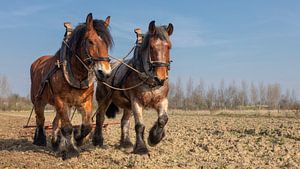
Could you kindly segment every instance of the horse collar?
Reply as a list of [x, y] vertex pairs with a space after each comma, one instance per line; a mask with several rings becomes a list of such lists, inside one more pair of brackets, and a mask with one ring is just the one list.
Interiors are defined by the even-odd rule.
[[67, 45], [63, 43], [60, 52], [60, 61], [62, 64], [62, 69], [64, 77], [70, 86], [71, 86], [78, 89], [85, 89], [89, 88], [94, 82], [95, 78], [94, 70], [93, 72], [91, 69], [88, 69], [88, 76], [85, 80], [81, 81], [80, 81], [77, 79], [75, 77], [71, 69], [71, 65], [70, 60], [71, 56], [69, 55], [67, 55]]

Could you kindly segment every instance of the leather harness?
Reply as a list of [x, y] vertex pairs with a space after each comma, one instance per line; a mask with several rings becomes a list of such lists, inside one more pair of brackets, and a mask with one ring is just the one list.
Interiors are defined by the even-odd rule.
[[[40, 87], [36, 96], [36, 98], [41, 97], [47, 84], [49, 84], [51, 93], [53, 94], [53, 89], [50, 80], [51, 76], [55, 73], [60, 69], [62, 70], [65, 79], [68, 83], [71, 86], [77, 89], [86, 89], [92, 85], [94, 83], [95, 79], [94, 71], [90, 69], [88, 69], [88, 76], [85, 80], [80, 81], [75, 78], [73, 73], [71, 69], [71, 64], [70, 60], [72, 55], [71, 50], [67, 50], [69, 47], [67, 43], [70, 37], [71, 32], [73, 31], [71, 23], [65, 22], [64, 25], [66, 29], [62, 45], [61, 46], [59, 56], [60, 54], [59, 60], [56, 61], [54, 65], [43, 78]], [[94, 61], [107, 61], [110, 59], [102, 57], [96, 58], [92, 57], [86, 50], [87, 60], [88, 58], [91, 62]], [[82, 60], [77, 56], [76, 57], [84, 64]], [[87, 67], [86, 65], [83, 66]]]

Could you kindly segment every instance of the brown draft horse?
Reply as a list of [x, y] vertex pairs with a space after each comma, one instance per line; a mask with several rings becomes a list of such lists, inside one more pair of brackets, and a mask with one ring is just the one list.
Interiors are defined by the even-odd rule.
[[[144, 137], [144, 132], [145, 128], [142, 113], [144, 108], [154, 108], [158, 114], [158, 119], [150, 131], [148, 139], [148, 143], [151, 147], [157, 144], [164, 138], [165, 134], [164, 128], [168, 120], [167, 110], [168, 108], [168, 101], [167, 97], [169, 88], [168, 79], [168, 74], [170, 62], [170, 55], [171, 43], [169, 37], [173, 31], [173, 26], [171, 23], [167, 26], [155, 27], [155, 21], [151, 21], [149, 25], [148, 32], [145, 36], [141, 45], [136, 47], [133, 58], [125, 61], [127, 64], [131, 65], [140, 72], [143, 72], [147, 77], [146, 81], [141, 85], [133, 89], [123, 91], [113, 90], [98, 82], [96, 92], [96, 98], [98, 103], [98, 107], [96, 117], [96, 128], [93, 137], [93, 144], [101, 146], [103, 145], [103, 139], [102, 128], [105, 118], [105, 113], [110, 116], [114, 116], [118, 109], [119, 108], [123, 108], [124, 110], [121, 122], [121, 133], [120, 146], [126, 148], [132, 147], [133, 145], [129, 137], [129, 130], [131, 111], [133, 111], [135, 121], [136, 143], [133, 152], [137, 154], [147, 154], [148, 150], [145, 144]], [[125, 88], [131, 87], [143, 81], [144, 78], [124, 65], [117, 62], [112, 62], [113, 71], [107, 82], [114, 86]]]
[[[53, 56], [42, 56], [32, 63], [31, 68], [31, 98], [36, 114], [36, 127], [33, 144], [40, 146], [46, 146], [46, 137], [44, 127], [45, 116], [44, 111], [46, 104], [54, 105], [57, 113], [53, 125], [52, 145], [54, 150], [61, 150], [64, 159], [71, 157], [79, 154], [77, 146], [81, 145], [84, 138], [89, 134], [92, 129], [91, 120], [93, 95], [94, 89], [94, 79], [85, 87], [74, 87], [67, 79], [62, 68], [64, 63], [61, 63], [62, 48]], [[101, 20], [93, 20], [91, 12], [86, 19], [86, 23], [81, 24], [76, 27], [71, 34], [66, 46], [66, 52], [65, 56], [68, 60], [71, 71], [68, 77], [72, 76], [75, 81], [81, 82], [89, 76], [91, 71], [94, 78], [96, 74], [97, 80], [104, 80], [111, 72], [108, 56], [108, 50], [111, 46], [113, 42], [108, 28], [111, 17], [107, 17], [105, 21]], [[72, 107], [76, 107], [82, 115], [82, 124], [80, 128], [73, 129], [69, 116], [69, 111]], [[61, 127], [59, 130], [58, 123], [61, 119]]]

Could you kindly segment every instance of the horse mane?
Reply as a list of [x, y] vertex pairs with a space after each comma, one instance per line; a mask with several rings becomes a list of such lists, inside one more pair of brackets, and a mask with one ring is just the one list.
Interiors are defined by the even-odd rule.
[[94, 21], [93, 19], [93, 24], [94, 28], [96, 31], [99, 37], [100, 36], [102, 38], [107, 46], [107, 47], [112, 48], [112, 47], [114, 44], [113, 39], [110, 33], [110, 27], [106, 27], [104, 23], [105, 23], [103, 20], [99, 20], [95, 19]]
[[146, 33], [142, 44], [141, 47], [142, 50], [147, 49], [148, 45], [149, 45], [149, 41], [151, 37], [158, 38], [162, 40], [163, 40], [167, 41], [171, 46], [171, 40], [170, 42], [169, 36], [167, 32], [167, 26], [165, 25], [157, 27], [156, 26], [156, 30], [154, 35], [152, 35], [148, 32]]
[[[110, 33], [109, 27], [106, 27], [103, 20], [99, 20], [95, 19], [94, 21], [93, 19], [93, 24], [94, 28], [99, 36], [103, 39], [104, 42], [110, 49], [113, 45], [113, 41], [112, 37]], [[84, 36], [86, 32], [86, 25], [85, 23], [81, 23], [73, 30], [70, 36], [68, 43], [73, 52], [75, 50], [79, 44], [83, 39]]]

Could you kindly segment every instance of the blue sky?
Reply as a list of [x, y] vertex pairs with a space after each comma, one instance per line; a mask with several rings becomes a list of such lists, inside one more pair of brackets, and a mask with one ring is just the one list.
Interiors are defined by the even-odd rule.
[[86, 15], [91, 12], [95, 18], [105, 19], [107, 15], [111, 15], [111, 32], [115, 41], [115, 45], [110, 54], [121, 57], [131, 48], [135, 40], [134, 28], [139, 27], [146, 31], [150, 21], [155, 19], [157, 24], [163, 24], [174, 23], [174, 33], [171, 38], [173, 45], [171, 53], [173, 62], [171, 69], [171, 80], [175, 81], [178, 76], [184, 81], [190, 76], [196, 80], [201, 79], [208, 83], [218, 84], [223, 79], [227, 82], [244, 80], [248, 82], [281, 83], [284, 91], [287, 87], [296, 90], [298, 97], [300, 96], [300, 1], [292, 0], [287, 1], [281, 0], [258, 0], [246, 1], [242, 0], [220, 1], [163, 1], [159, 0], [145, 1], [101, 1], [97, 0], [81, 1], [62, 0], [40, 1], [28, 0], [24, 1], [14, 0], [1, 1], [0, 10], [0, 74], [7, 76], [14, 92], [25, 96], [29, 93], [30, 85], [29, 67], [32, 62], [41, 55], [53, 54], [59, 49], [64, 32], [63, 21], [71, 21], [74, 25], [85, 21]]

